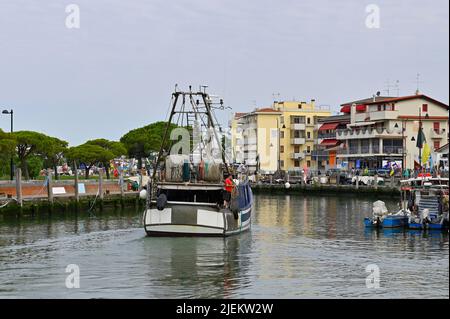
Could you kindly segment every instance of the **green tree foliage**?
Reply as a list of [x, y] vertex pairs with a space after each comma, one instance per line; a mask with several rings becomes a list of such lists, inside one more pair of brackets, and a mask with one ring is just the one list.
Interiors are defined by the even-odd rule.
[[[104, 149], [113, 153], [115, 158], [117, 158], [128, 154], [127, 150], [123, 143], [114, 141], [110, 141], [105, 139], [98, 139], [94, 140], [91, 140], [85, 143], [88, 145], [94, 145], [102, 147]], [[106, 162], [102, 162], [103, 167], [106, 168], [107, 179], [110, 179], [109, 160]]]
[[47, 137], [44, 142], [42, 147], [41, 154], [44, 160], [47, 167], [51, 167], [54, 168], [56, 180], [58, 177], [57, 166], [63, 164], [64, 157], [67, 150], [68, 144], [67, 142], [53, 137]]
[[90, 169], [94, 166], [102, 163], [106, 163], [113, 159], [115, 156], [113, 152], [102, 147], [97, 145], [87, 144], [88, 143], [75, 147], [70, 148], [67, 152], [67, 159], [71, 161], [76, 161], [81, 164], [82, 162], [85, 166], [85, 178], [89, 180], [89, 173]]
[[45, 148], [49, 137], [46, 135], [41, 133], [30, 131], [20, 131], [13, 133], [13, 135], [16, 141], [16, 146], [17, 154], [23, 174], [26, 180], [29, 180], [30, 178], [27, 161], [30, 156], [35, 155], [39, 155], [45, 152]]
[[13, 155], [15, 149], [16, 143], [14, 138], [11, 134], [3, 132], [0, 128], [0, 156], [2, 159], [9, 158]]
[[20, 131], [12, 134], [16, 143], [16, 149], [18, 160], [22, 169], [23, 174], [26, 180], [30, 179], [29, 162], [28, 160], [33, 156], [41, 157], [41, 162], [33, 158], [33, 165], [40, 165], [39, 170], [43, 168], [45, 161], [56, 170], [56, 166], [62, 159], [68, 143], [59, 139], [40, 133], [31, 131]]
[[27, 160], [27, 164], [29, 176], [29, 178], [34, 179], [36, 179], [43, 168], [44, 162], [43, 158], [40, 156], [34, 155], [30, 155]]
[[13, 156], [15, 152], [16, 142], [12, 135], [4, 132], [0, 129], [0, 177], [2, 176], [9, 175], [10, 173], [10, 162], [11, 156]]
[[[139, 160], [139, 166], [142, 166], [141, 159], [144, 158], [149, 157], [151, 153], [155, 152], [159, 152], [166, 128], [167, 124], [166, 122], [158, 122], [133, 130], [124, 135], [120, 140], [125, 146], [128, 152], [128, 156], [136, 158]], [[172, 130], [178, 126], [172, 123], [169, 129], [168, 139]], [[167, 141], [164, 147], [165, 150], [169, 149], [170, 141]]]

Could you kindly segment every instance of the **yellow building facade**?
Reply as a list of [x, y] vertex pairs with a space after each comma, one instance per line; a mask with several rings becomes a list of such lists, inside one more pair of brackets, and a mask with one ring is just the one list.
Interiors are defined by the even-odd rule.
[[232, 143], [234, 161], [238, 163], [245, 163], [252, 169], [258, 169], [263, 173], [270, 174], [279, 170], [284, 171], [298, 171], [305, 168], [316, 168], [317, 164], [312, 154], [317, 143], [318, 119], [331, 116], [329, 108], [317, 107], [313, 99], [309, 102], [290, 101], [276, 102], [270, 108], [261, 108], [248, 113], [236, 113], [231, 123]]

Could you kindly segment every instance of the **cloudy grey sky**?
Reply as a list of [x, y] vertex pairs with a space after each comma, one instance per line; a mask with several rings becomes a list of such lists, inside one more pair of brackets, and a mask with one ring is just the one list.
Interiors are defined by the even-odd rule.
[[[421, 91], [448, 104], [449, 96], [449, 0], [367, 0], [244, 0], [172, 0], [0, 0], [0, 107], [12, 107], [16, 111], [16, 130], [36, 130], [66, 139], [73, 145], [98, 137], [117, 139], [129, 130], [164, 118], [175, 82], [182, 86], [207, 84], [211, 93], [221, 94], [234, 111], [246, 111], [272, 103], [272, 93], [279, 93], [283, 99], [316, 100], [318, 104], [329, 105], [336, 111], [339, 103], [370, 96], [378, 90], [385, 94], [386, 81], [400, 80], [400, 95], [412, 94], [416, 87], [416, 74], [421, 73]], [[66, 29], [66, 6], [72, 3], [80, 5], [80, 29]], [[366, 28], [366, 6], [373, 3], [380, 7], [380, 29]], [[0, 129], [9, 130], [8, 118], [0, 115]], [[397, 92], [391, 88], [391, 95]]]

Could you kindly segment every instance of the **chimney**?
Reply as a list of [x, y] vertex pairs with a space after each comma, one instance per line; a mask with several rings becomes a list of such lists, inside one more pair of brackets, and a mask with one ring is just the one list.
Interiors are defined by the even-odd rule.
[[315, 109], [315, 99], [311, 99], [311, 105], [312, 109]]
[[376, 95], [374, 93], [373, 98], [373, 102], [376, 102]]

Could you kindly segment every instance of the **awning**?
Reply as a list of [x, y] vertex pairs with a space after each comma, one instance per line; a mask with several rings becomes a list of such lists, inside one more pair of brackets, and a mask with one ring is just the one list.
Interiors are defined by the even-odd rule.
[[326, 123], [322, 125], [319, 129], [319, 131], [331, 130], [335, 130], [339, 125], [339, 123]]
[[339, 142], [338, 140], [334, 139], [327, 139], [323, 140], [320, 144], [320, 145], [329, 146], [336, 146]]
[[361, 111], [365, 112], [367, 108], [367, 106], [363, 104], [359, 105], [356, 106], [356, 111]]
[[[351, 105], [345, 105], [341, 108], [341, 112], [344, 113], [350, 113], [351, 111]], [[367, 108], [368, 107], [364, 104], [359, 104], [361, 105], [356, 105], [356, 111], [361, 111], [365, 112]]]
[[346, 105], [342, 107], [340, 111], [343, 113], [350, 113], [351, 111], [351, 107], [350, 105]]

